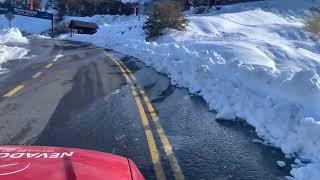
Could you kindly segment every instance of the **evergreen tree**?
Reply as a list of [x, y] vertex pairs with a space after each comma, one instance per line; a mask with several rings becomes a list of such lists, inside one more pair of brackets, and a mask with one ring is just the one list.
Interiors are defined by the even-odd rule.
[[162, 35], [162, 33], [163, 29], [168, 28], [175, 29], [181, 31], [185, 31], [188, 24], [188, 22], [189, 22], [181, 11], [181, 6], [176, 2], [164, 1], [166, 2], [155, 3], [147, 12], [147, 19], [143, 27], [148, 39]]

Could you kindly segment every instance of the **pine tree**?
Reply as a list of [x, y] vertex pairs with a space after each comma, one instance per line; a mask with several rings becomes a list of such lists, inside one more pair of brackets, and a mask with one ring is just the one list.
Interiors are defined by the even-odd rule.
[[143, 28], [144, 29], [147, 36], [147, 38], [156, 37], [154, 36], [159, 36], [161, 34], [161, 30], [165, 27], [161, 22], [160, 13], [156, 7], [154, 6], [149, 10], [148, 9], [147, 14], [148, 16], [144, 25]]
[[189, 22], [181, 11], [180, 8], [182, 7], [176, 2], [171, 2], [167, 1], [165, 2], [157, 3], [152, 6], [147, 12], [148, 17], [143, 27], [148, 39], [162, 35], [162, 33], [163, 29], [168, 28], [175, 29], [181, 31], [187, 30], [186, 29], [188, 22]]

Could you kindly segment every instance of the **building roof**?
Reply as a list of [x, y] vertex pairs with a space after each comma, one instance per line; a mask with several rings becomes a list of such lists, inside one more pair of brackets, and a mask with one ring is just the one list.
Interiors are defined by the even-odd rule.
[[75, 20], [71, 20], [69, 26], [69, 28], [76, 29], [99, 29], [99, 27], [94, 23], [82, 21]]

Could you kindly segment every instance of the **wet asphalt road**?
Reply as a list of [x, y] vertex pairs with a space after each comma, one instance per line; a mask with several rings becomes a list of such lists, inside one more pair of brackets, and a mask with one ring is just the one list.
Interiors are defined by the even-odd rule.
[[[283, 154], [277, 149], [252, 142], [256, 137], [253, 129], [243, 122], [232, 122], [216, 120], [216, 112], [208, 112], [208, 107], [201, 97], [190, 95], [187, 90], [171, 86], [169, 78], [156, 72], [151, 68], [146, 66], [138, 60], [113, 51], [100, 49], [88, 44], [78, 42], [32, 39], [27, 48], [31, 50], [28, 59], [12, 61], [4, 66], [11, 70], [7, 73], [0, 75], [0, 144], [15, 144], [61, 146], [96, 150], [115, 154], [127, 157], [135, 161], [139, 168], [147, 179], [155, 179], [155, 174], [146, 138], [137, 107], [128, 85], [117, 67], [106, 54], [112, 55], [117, 59], [122, 61], [133, 73], [139, 83], [145, 90], [159, 116], [163, 128], [173, 148], [174, 154], [186, 179], [281, 179], [289, 174], [290, 167], [278, 168], [275, 161], [281, 160], [286, 161]], [[175, 179], [154, 124], [150, 124], [159, 152], [161, 160], [167, 179]], [[23, 89], [13, 96], [6, 98], [1, 96], [20, 84], [24, 85]], [[58, 54], [64, 55], [49, 68], [45, 68]], [[43, 72], [41, 76], [33, 79], [32, 76], [39, 71]]]

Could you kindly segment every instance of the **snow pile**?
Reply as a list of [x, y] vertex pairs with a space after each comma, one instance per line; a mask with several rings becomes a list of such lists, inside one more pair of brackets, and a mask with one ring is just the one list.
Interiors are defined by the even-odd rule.
[[[320, 45], [309, 39], [304, 29], [301, 18], [292, 11], [279, 12], [284, 9], [281, 5], [277, 11], [256, 8], [257, 4], [251, 7], [247, 5], [244, 11], [239, 4], [224, 9], [220, 12], [215, 12], [205, 15], [189, 15], [190, 23], [187, 33], [170, 30], [156, 42], [145, 42], [142, 27], [143, 21], [139, 21], [134, 17], [130, 17], [123, 21], [123, 17], [99, 16], [82, 19], [95, 21], [106, 19], [105, 23], [101, 22], [99, 31], [93, 36], [79, 35], [72, 38], [74, 40], [85, 41], [109, 48], [137, 57], [160, 72], [166, 73], [172, 80], [172, 84], [188, 88], [190, 92], [203, 96], [210, 108], [218, 112], [217, 118], [230, 119], [243, 118], [256, 129], [256, 133], [268, 144], [278, 147], [289, 157], [298, 158], [308, 163], [298, 166], [293, 166], [291, 173], [295, 178], [305, 180], [315, 180], [320, 178], [320, 91]], [[299, 7], [308, 7], [310, 3], [303, 4]]]
[[0, 30], [0, 72], [4, 70], [1, 68], [1, 64], [6, 62], [9, 60], [22, 58], [26, 55], [28, 54], [28, 50], [24, 48], [18, 47], [18, 44], [24, 44], [28, 43], [28, 39], [22, 36], [21, 32], [16, 28], [10, 28], [12, 29]]
[[0, 44], [11, 43], [28, 43], [28, 39], [27, 38], [22, 36], [22, 34], [19, 30], [18, 28], [12, 28], [10, 29], [0, 30]]
[[286, 163], [282, 161], [278, 161], [276, 162], [279, 167], [281, 167], [281, 168], [286, 166]]

